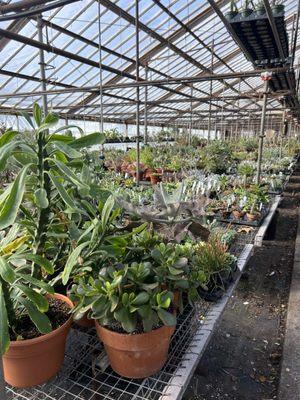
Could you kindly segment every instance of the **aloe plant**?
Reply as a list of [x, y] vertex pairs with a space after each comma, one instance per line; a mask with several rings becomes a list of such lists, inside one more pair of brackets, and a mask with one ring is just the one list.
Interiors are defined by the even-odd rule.
[[[88, 214], [84, 196], [88, 195], [91, 188], [86, 182], [87, 168], [82, 161], [80, 149], [104, 142], [104, 136], [97, 132], [75, 139], [70, 134], [70, 129], [80, 129], [75, 126], [65, 126], [49, 132], [58, 122], [59, 118], [54, 114], [43, 115], [41, 108], [35, 103], [32, 119], [28, 114], [23, 114], [30, 127], [32, 140], [26, 140], [27, 136], [12, 130], [7, 131], [0, 137], [0, 171], [5, 170], [9, 159], [19, 170], [15, 179], [0, 195], [0, 228], [1, 232], [0, 277], [0, 349], [2, 355], [7, 351], [10, 341], [10, 332], [16, 331], [16, 325], [22, 314], [27, 314], [40, 332], [45, 333], [51, 331], [51, 324], [46, 314], [49, 306], [45, 293], [53, 293], [53, 289], [47, 282], [47, 277], [54, 273], [62, 247], [69, 246], [69, 228], [73, 214], [77, 220]], [[78, 166], [82, 168], [78, 174]]]

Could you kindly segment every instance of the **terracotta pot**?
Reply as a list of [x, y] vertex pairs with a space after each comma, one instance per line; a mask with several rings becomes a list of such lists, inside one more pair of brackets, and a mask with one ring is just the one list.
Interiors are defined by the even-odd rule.
[[96, 321], [97, 334], [104, 344], [112, 369], [120, 375], [128, 378], [139, 379], [148, 377], [160, 371], [167, 359], [169, 346], [171, 337], [175, 330], [175, 327], [170, 327], [164, 326], [148, 333], [145, 333], [133, 335], [114, 332], [103, 327]]
[[150, 180], [151, 179], [151, 175], [155, 172], [154, 169], [150, 168], [147, 168], [144, 173], [144, 176], [146, 180]]
[[250, 221], [254, 222], [255, 221], [259, 219], [259, 214], [246, 213], [247, 220]]
[[161, 181], [161, 176], [157, 175], [150, 175], [150, 180], [152, 185], [155, 185]]
[[243, 218], [244, 214], [243, 212], [237, 210], [233, 210], [232, 212], [233, 216], [235, 219], [239, 219]]
[[[74, 319], [74, 322], [79, 326], [85, 328], [90, 328], [94, 327], [95, 323], [93, 319], [90, 319], [87, 317], [88, 313], [89, 312], [85, 313], [83, 317], [78, 320]], [[67, 291], [67, 296], [70, 300], [70, 294], [71, 296], [70, 290], [69, 288]], [[76, 306], [77, 302], [74, 302], [74, 306]]]
[[[20, 341], [12, 341], [7, 352], [3, 357], [4, 377], [6, 382], [11, 385], [18, 388], [25, 388], [39, 385], [44, 383], [56, 375], [60, 369], [64, 359], [66, 339], [72, 323], [72, 316], [62, 326], [48, 334], [32, 339]], [[65, 296], [60, 294], [55, 294], [54, 297], [65, 301], [73, 309], [73, 302]]]

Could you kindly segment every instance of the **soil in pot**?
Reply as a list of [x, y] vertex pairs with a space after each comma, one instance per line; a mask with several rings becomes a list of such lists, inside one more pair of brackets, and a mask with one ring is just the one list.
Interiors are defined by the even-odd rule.
[[[72, 323], [72, 316], [70, 316], [70, 309], [74, 306], [70, 299], [63, 295], [56, 294], [53, 296], [49, 296], [49, 311], [46, 313], [52, 323], [53, 331], [45, 335], [41, 335], [31, 321], [26, 317], [20, 320], [20, 328], [17, 327], [16, 333], [11, 333], [11, 343], [8, 351], [3, 357], [4, 377], [7, 383], [15, 387], [22, 388], [35, 386], [44, 383], [57, 374], [61, 367], [64, 358], [66, 339]], [[19, 340], [21, 336], [24, 340]]]
[[116, 332], [101, 326], [96, 322], [97, 334], [104, 344], [112, 369], [120, 375], [124, 377], [135, 379], [139, 379], [148, 377], [160, 371], [167, 359], [169, 346], [171, 337], [175, 330], [175, 327], [161, 326], [148, 333], [143, 333], [129, 334]]

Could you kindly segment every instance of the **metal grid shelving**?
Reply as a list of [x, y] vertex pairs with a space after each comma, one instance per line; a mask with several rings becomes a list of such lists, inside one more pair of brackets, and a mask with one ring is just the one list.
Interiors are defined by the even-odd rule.
[[262, 226], [244, 235], [240, 235], [233, 252], [238, 258], [238, 270], [236, 279], [229, 288], [223, 297], [217, 303], [199, 302], [194, 308], [187, 304], [178, 319], [178, 326], [172, 339], [167, 363], [159, 373], [151, 377], [141, 380], [136, 380], [124, 378], [113, 372], [108, 364], [103, 346], [99, 341], [94, 329], [87, 330], [77, 327], [72, 329], [68, 339], [65, 361], [61, 371], [56, 378], [46, 384], [30, 389], [17, 390], [11, 387], [7, 387], [7, 400], [161, 400], [180, 400], [197, 365], [215, 329], [249, 259], [255, 245], [260, 245], [275, 212], [280, 202], [280, 196], [276, 196], [268, 216], [266, 217]]

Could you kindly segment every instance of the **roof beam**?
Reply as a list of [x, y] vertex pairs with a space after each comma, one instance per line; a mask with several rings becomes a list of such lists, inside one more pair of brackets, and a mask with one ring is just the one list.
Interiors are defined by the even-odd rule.
[[[141, 56], [139, 61], [141, 65], [143, 65], [151, 60], [151, 58], [157, 54], [169, 44], [175, 41], [181, 37], [185, 34], [185, 30], [181, 27], [179, 29], [172, 33], [166, 38], [166, 42], [162, 43], [159, 43], [151, 49]], [[202, 22], [208, 17], [214, 13], [211, 7], [205, 8], [205, 10], [198, 14], [187, 23], [187, 26], [191, 29], [198, 25]], [[80, 105], [85, 105], [94, 100], [98, 96], [95, 94], [93, 94], [89, 96], [84, 100], [79, 103], [78, 104], [80, 108]], [[125, 68], [125, 72], [133, 72], [135, 69], [135, 62]], [[116, 76], [110, 79], [107, 83], [116, 83], [120, 81], [120, 77]], [[227, 4], [231, 0], [218, 0], [218, 4], [223, 5]]]

